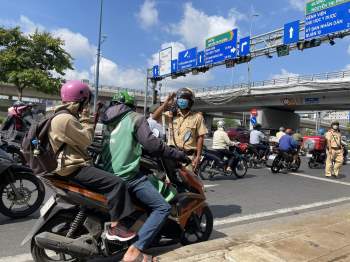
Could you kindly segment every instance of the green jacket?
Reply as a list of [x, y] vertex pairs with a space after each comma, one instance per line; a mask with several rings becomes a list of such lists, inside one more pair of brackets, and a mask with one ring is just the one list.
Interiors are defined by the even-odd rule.
[[131, 180], [139, 171], [141, 158], [143, 149], [147, 151], [150, 155], [157, 156], [161, 156], [171, 158], [178, 160], [184, 159], [185, 154], [182, 152], [167, 146], [159, 139], [155, 137], [149, 127], [147, 120], [140, 114], [133, 111], [125, 105], [121, 104], [108, 108], [102, 117], [102, 122], [108, 126], [109, 134], [104, 139], [104, 144], [101, 156], [101, 161], [103, 169], [107, 171], [115, 174], [127, 181]]

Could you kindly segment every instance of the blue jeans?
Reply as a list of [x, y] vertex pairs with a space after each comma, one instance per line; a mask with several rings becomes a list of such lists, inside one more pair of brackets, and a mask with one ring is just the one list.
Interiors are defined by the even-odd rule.
[[137, 198], [140, 202], [144, 204], [151, 209], [151, 213], [149, 215], [147, 219], [141, 228], [138, 233], [138, 239], [133, 245], [140, 250], [143, 251], [151, 245], [154, 238], [159, 232], [170, 213], [171, 207], [165, 200], [163, 197], [149, 181], [145, 175], [140, 174], [126, 183], [128, 183], [129, 192]]

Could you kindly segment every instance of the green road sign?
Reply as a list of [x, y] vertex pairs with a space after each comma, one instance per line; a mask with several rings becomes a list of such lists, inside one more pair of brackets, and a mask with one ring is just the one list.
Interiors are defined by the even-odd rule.
[[347, 2], [350, 2], [350, 0], [309, 0], [306, 4], [306, 15], [324, 10]]
[[206, 49], [208, 49], [209, 48], [232, 40], [234, 35], [232, 30], [227, 32], [226, 32], [222, 34], [209, 38], [206, 41]]

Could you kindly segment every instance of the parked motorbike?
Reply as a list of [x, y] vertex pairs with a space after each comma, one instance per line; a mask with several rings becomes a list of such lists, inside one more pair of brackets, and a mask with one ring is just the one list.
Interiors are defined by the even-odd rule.
[[273, 154], [269, 156], [268, 163], [267, 161], [267, 166], [271, 166], [271, 169], [272, 173], [278, 173], [282, 170], [292, 171], [293, 172], [297, 172], [299, 169], [301, 164], [301, 160], [299, 154], [297, 154], [297, 157], [295, 163], [293, 163], [293, 156], [289, 153], [281, 151], [277, 149], [275, 149]]
[[45, 196], [45, 188], [42, 182], [37, 177], [32, 174], [32, 170], [24, 166], [18, 164], [14, 162], [10, 155], [0, 148], [0, 213], [12, 218], [20, 218], [28, 216], [33, 213], [39, 208], [43, 201]]
[[234, 174], [238, 178], [242, 178], [246, 175], [248, 168], [247, 161], [243, 155], [239, 153], [239, 148], [235, 146], [228, 148], [234, 157], [234, 161], [231, 167], [232, 171], [230, 172], [226, 171], [228, 165], [229, 159], [221, 154], [215, 150], [211, 150], [204, 148], [202, 158], [198, 170], [199, 176], [204, 180], [213, 179], [217, 175], [233, 176]]

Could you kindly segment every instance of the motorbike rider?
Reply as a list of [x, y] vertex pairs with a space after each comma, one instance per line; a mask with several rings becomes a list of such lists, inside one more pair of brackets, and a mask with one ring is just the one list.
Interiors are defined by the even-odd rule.
[[8, 130], [12, 128], [15, 130], [20, 131], [25, 131], [28, 123], [24, 120], [24, 117], [29, 110], [31, 109], [30, 105], [26, 105], [24, 102], [20, 101], [16, 101], [13, 105], [13, 106], [8, 109], [8, 114], [7, 118], [2, 126], [1, 130], [3, 131]]
[[121, 219], [130, 215], [135, 210], [128, 192], [126, 185], [122, 179], [112, 174], [100, 169], [93, 167], [91, 159], [87, 151], [87, 147], [92, 144], [94, 132], [94, 124], [89, 115], [89, 104], [91, 97], [89, 86], [78, 80], [72, 80], [63, 84], [60, 91], [62, 104], [55, 109], [55, 113], [63, 110], [67, 111], [56, 116], [52, 120], [48, 135], [50, 143], [54, 151], [57, 155], [58, 166], [54, 174], [66, 177], [97, 193], [103, 194], [107, 199], [107, 204], [109, 211], [111, 223], [107, 228], [108, 234], [121, 241], [126, 241], [134, 238], [136, 234], [128, 230], [120, 223]]
[[220, 155], [227, 157], [229, 160], [228, 165], [226, 169], [227, 172], [232, 172], [232, 170], [231, 166], [233, 166], [234, 162], [234, 156], [229, 150], [229, 146], [233, 146], [238, 144], [232, 141], [231, 141], [224, 129], [225, 125], [225, 121], [221, 120], [217, 122], [217, 129], [214, 133], [213, 138], [213, 144], [212, 148], [220, 153]]
[[141, 228], [138, 233], [138, 239], [134, 244], [130, 246], [124, 256], [123, 261], [143, 261], [143, 259], [151, 259], [143, 253], [150, 245], [164, 223], [170, 212], [171, 207], [151, 183], [146, 176], [140, 169], [140, 162], [143, 149], [153, 156], [159, 156], [184, 162], [191, 162], [184, 152], [169, 147], [162, 142], [162, 140], [155, 137], [152, 132], [145, 117], [133, 110], [134, 106], [134, 98], [126, 91], [122, 91], [117, 95], [118, 99], [115, 105], [106, 110], [101, 119], [103, 123], [107, 125], [107, 128], [110, 133], [109, 138], [103, 147], [101, 158], [105, 170], [112, 173], [121, 178], [127, 183], [130, 193], [136, 197], [138, 201], [147, 206], [150, 210], [149, 216]]
[[335, 178], [339, 178], [339, 172], [344, 160], [343, 153], [343, 146], [341, 140], [341, 135], [339, 127], [339, 122], [334, 120], [331, 124], [331, 128], [325, 135], [326, 141], [327, 155], [325, 173], [326, 177], [332, 177], [333, 174]]
[[268, 150], [268, 146], [262, 143], [265, 141], [266, 141], [266, 137], [262, 131], [261, 130], [262, 127], [261, 124], [257, 123], [258, 124], [254, 125], [253, 129], [250, 134], [250, 143], [258, 152], [263, 151], [264, 153], [263, 159], [267, 159]]
[[[159, 122], [163, 112], [169, 125], [169, 134], [168, 145], [175, 146], [184, 151], [189, 155], [192, 160], [192, 166], [193, 170], [196, 170], [200, 161], [204, 142], [204, 138], [208, 131], [205, 125], [202, 113], [192, 111], [191, 109], [194, 103], [195, 95], [193, 91], [188, 88], [180, 88], [177, 92], [169, 95], [163, 104], [153, 113], [153, 118]], [[190, 131], [192, 136], [185, 144], [184, 137]]]
[[287, 128], [284, 136], [281, 137], [279, 143], [279, 148], [282, 152], [286, 152], [287, 153], [293, 157], [293, 162], [294, 164], [297, 156], [297, 152], [296, 150], [298, 146], [298, 145], [297, 141], [294, 140], [292, 136], [293, 135], [293, 131], [291, 128]]
[[276, 137], [278, 141], [279, 141], [281, 137], [285, 135], [285, 129], [282, 125], [279, 129], [279, 132], [276, 133]]

